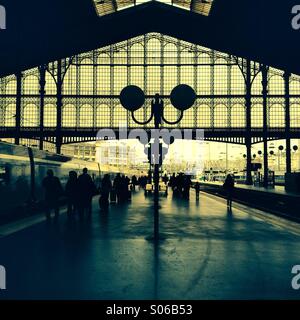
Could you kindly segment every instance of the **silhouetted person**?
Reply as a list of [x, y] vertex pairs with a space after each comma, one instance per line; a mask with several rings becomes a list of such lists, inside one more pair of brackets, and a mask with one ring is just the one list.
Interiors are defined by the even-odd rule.
[[134, 175], [132, 177], [132, 181], [131, 179], [133, 190], [135, 191], [136, 186], [138, 183], [137, 177]]
[[101, 195], [99, 200], [100, 208], [104, 210], [107, 210], [109, 205], [109, 196], [112, 189], [112, 185], [110, 177], [108, 174], [105, 174], [104, 178], [102, 179], [101, 186]]
[[43, 180], [42, 184], [45, 190], [45, 202], [46, 216], [48, 220], [51, 218], [51, 210], [54, 210], [55, 214], [55, 218], [57, 219], [59, 215], [59, 199], [63, 192], [62, 187], [60, 181], [57, 177], [54, 176], [53, 170], [47, 170], [47, 175]]
[[123, 203], [128, 201], [129, 197], [129, 187], [130, 179], [126, 176], [123, 175], [122, 177], [121, 184], [121, 195], [122, 201]]
[[162, 178], [162, 180], [165, 184], [166, 186], [168, 183], [169, 179], [166, 173]]
[[199, 200], [200, 190], [200, 183], [197, 181], [195, 184], [196, 199], [197, 200]]
[[78, 204], [78, 188], [77, 173], [74, 171], [70, 171], [69, 174], [69, 178], [66, 185], [65, 189], [65, 193], [67, 198], [67, 211], [68, 217], [74, 216], [76, 212]]
[[141, 181], [140, 185], [144, 190], [146, 187], [148, 178], [147, 180], [147, 176], [143, 176], [142, 178], [141, 176]]
[[80, 219], [81, 217], [82, 219], [86, 210], [89, 218], [90, 217], [92, 212], [92, 199], [93, 197], [96, 193], [96, 188], [94, 183], [91, 177], [88, 173], [88, 172], [87, 168], [83, 168], [83, 173], [79, 176], [78, 181], [78, 203]]
[[189, 176], [185, 176], [183, 180], [183, 187], [182, 192], [183, 198], [188, 200], [190, 195], [191, 178]]
[[169, 184], [173, 191], [174, 191], [176, 180], [176, 176], [174, 172], [173, 174], [170, 178], [170, 180]]
[[184, 196], [183, 195], [184, 187], [184, 175], [185, 174], [181, 173], [176, 177], [175, 182], [175, 187], [176, 193], [174, 194], [180, 197]]
[[226, 191], [227, 199], [227, 206], [230, 211], [231, 211], [232, 207], [232, 197], [234, 189], [234, 180], [233, 178], [229, 173], [226, 178], [223, 186]]
[[115, 178], [113, 182], [113, 187], [116, 193], [117, 201], [119, 204], [121, 201], [121, 194], [122, 190], [121, 189], [122, 179], [120, 173], [118, 173]]

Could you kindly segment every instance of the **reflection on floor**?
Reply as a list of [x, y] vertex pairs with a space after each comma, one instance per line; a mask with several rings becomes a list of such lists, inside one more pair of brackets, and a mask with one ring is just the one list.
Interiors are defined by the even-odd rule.
[[168, 198], [160, 197], [160, 220], [161, 232], [166, 239], [156, 246], [145, 238], [152, 234], [153, 227], [152, 206], [152, 196], [145, 198], [143, 192], [136, 192], [130, 204], [122, 206], [112, 205], [108, 214], [99, 212], [97, 200], [95, 198], [93, 220], [80, 223], [76, 220], [70, 223], [63, 214], [57, 223], [47, 224], [42, 222], [0, 239], [0, 264], [7, 268], [7, 291], [0, 291], [0, 298], [36, 299], [235, 299], [300, 298], [300, 291], [294, 291], [291, 286], [291, 269], [293, 265], [300, 264], [300, 227], [298, 233], [263, 220], [240, 209], [234, 208], [232, 213], [228, 213], [223, 200], [202, 194], [198, 203], [193, 193], [189, 202], [172, 198], [172, 193]]

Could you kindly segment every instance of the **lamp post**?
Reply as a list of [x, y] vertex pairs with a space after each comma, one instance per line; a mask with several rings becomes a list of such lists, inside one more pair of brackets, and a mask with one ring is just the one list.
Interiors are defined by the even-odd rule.
[[[140, 125], [148, 125], [154, 118], [155, 129], [159, 131], [162, 121], [170, 125], [178, 124], [183, 119], [184, 111], [192, 107], [196, 99], [196, 93], [190, 86], [183, 84], [174, 88], [171, 93], [170, 99], [173, 106], [180, 111], [180, 116], [176, 121], [171, 122], [164, 118], [164, 103], [159, 93], [155, 94], [154, 99], [151, 104], [151, 114], [148, 120], [144, 121], [140, 121], [136, 119], [134, 112], [141, 108], [145, 102], [145, 94], [139, 87], [132, 85], [125, 87], [121, 92], [120, 97], [120, 101], [123, 107], [131, 113], [131, 116], [134, 122]], [[157, 150], [157, 148], [149, 148], [148, 158], [150, 166], [153, 161], [154, 171], [153, 177], [154, 181], [154, 240], [159, 241], [159, 173], [163, 160], [163, 151], [167, 151], [165, 147], [164, 149], [162, 144], [157, 137], [152, 144], [158, 145], [158, 153], [153, 150]]]

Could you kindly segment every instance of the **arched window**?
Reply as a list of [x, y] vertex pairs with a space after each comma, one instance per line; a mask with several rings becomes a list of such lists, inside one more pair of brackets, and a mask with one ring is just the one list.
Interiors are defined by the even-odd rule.
[[262, 74], [261, 72], [257, 74], [252, 84], [251, 91], [252, 94], [255, 95], [262, 95], [262, 89], [263, 91], [262, 82]]
[[294, 104], [290, 106], [291, 125], [291, 127], [296, 128], [300, 128], [300, 104]]
[[[167, 104], [164, 109], [164, 117], [167, 121], [174, 122], [178, 120], [180, 115], [178, 112], [179, 111], [170, 104]], [[166, 124], [164, 125], [169, 127], [170, 125]], [[173, 127], [178, 125], [171, 125], [172, 128]]]
[[251, 126], [254, 128], [262, 128], [263, 126], [263, 105], [261, 104], [254, 104], [253, 106], [252, 104], [251, 115]]
[[269, 113], [269, 123], [270, 127], [280, 128], [285, 127], [285, 110], [283, 106], [284, 105], [277, 104], [273, 104], [275, 105], [270, 106]]
[[228, 67], [223, 64], [227, 64], [227, 61], [224, 59], [218, 59], [215, 61], [214, 74], [214, 93], [218, 95], [226, 95], [228, 92]]
[[52, 104], [46, 104], [44, 108], [44, 126], [47, 127], [55, 127], [57, 123], [57, 121], [56, 116], [57, 118], [56, 106]]
[[268, 87], [268, 92], [269, 94], [273, 94], [284, 95], [285, 90], [284, 87], [284, 80], [282, 76], [278, 75], [273, 75], [269, 78]]
[[22, 124], [23, 127], [35, 127], [39, 125], [39, 116], [38, 107], [34, 104], [29, 104], [25, 106], [23, 111]]
[[239, 67], [238, 66], [234, 66], [232, 67], [231, 68], [231, 93], [234, 94], [244, 94], [245, 92], [245, 80]]
[[243, 105], [239, 104], [235, 105], [231, 108], [231, 127], [235, 127], [244, 128], [246, 125], [246, 121], [245, 108]]
[[37, 76], [33, 75], [29, 75], [24, 78], [23, 85], [23, 92], [26, 94], [39, 94], [40, 90], [39, 79]]
[[164, 65], [163, 69], [164, 75], [164, 82], [163, 84], [164, 94], [169, 95], [175, 86], [176, 87], [179, 83], [178, 84], [178, 79], [177, 66], [176, 68], [178, 54], [176, 45], [172, 43], [169, 43], [164, 46]]
[[113, 69], [113, 74], [114, 78], [113, 85], [113, 93], [117, 95], [119, 95], [122, 89], [127, 86], [128, 81], [127, 74], [127, 69], [128, 67], [126, 66], [127, 60], [127, 52], [124, 50], [119, 50], [114, 52], [113, 53], [113, 64], [117, 64]]
[[116, 128], [127, 126], [127, 113], [126, 109], [125, 109], [120, 105], [118, 105], [113, 108], [113, 127]]
[[94, 91], [94, 87], [93, 86], [94, 82], [93, 71], [93, 61], [90, 59], [83, 59], [80, 63], [80, 94], [85, 95], [92, 95]]
[[16, 111], [16, 105], [13, 103], [6, 105], [5, 109], [4, 118], [4, 125], [7, 127], [14, 127], [16, 124], [16, 117], [15, 119]]
[[180, 68], [180, 80], [181, 84], [186, 84], [192, 87], [194, 87], [195, 82], [194, 75], [194, 68], [193, 64], [195, 63], [195, 53], [191, 50], [185, 50], [181, 52], [181, 61], [182, 65]]
[[207, 105], [200, 105], [197, 109], [197, 124], [198, 128], [210, 128], [211, 126], [211, 110], [209, 106]]
[[218, 104], [220, 105], [216, 105], [214, 109], [214, 126], [217, 127], [225, 128], [228, 127], [228, 110], [226, 105], [222, 105]]
[[62, 111], [62, 126], [65, 127], [76, 127], [76, 108], [74, 105], [68, 104], [69, 105], [64, 105]]
[[45, 78], [46, 81], [45, 88], [46, 95], [55, 95], [57, 91], [56, 84], [53, 78], [48, 71], [47, 73], [46, 71]]
[[155, 64], [160, 64], [161, 54], [162, 45], [160, 40], [156, 38], [151, 38], [147, 43], [147, 57], [148, 61], [146, 61], [150, 64], [157, 63]]
[[[0, 126], [4, 126], [5, 124], [5, 107], [0, 104]], [[0, 101], [1, 103], [1, 99]]]
[[97, 76], [97, 93], [100, 95], [109, 95], [111, 92], [111, 74], [110, 57], [109, 55], [105, 53], [101, 53], [98, 57]]
[[77, 85], [78, 81], [77, 80], [78, 76], [77, 71], [77, 67], [73, 65], [71, 65], [68, 69], [66, 74], [64, 78], [63, 85], [63, 93], [66, 94], [73, 94], [73, 95], [77, 93]]
[[[136, 119], [140, 122], [145, 122], [145, 107], [147, 111], [147, 109], [145, 105], [143, 107], [134, 112], [135, 119]], [[130, 115], [129, 120], [129, 126], [135, 128], [139, 126], [132, 118]], [[148, 114], [147, 112], [146, 120], [148, 120], [150, 118], [151, 114]]]
[[183, 118], [180, 123], [181, 128], [187, 128], [191, 129], [194, 128], [194, 108], [190, 108], [184, 112], [184, 114]]
[[209, 95], [213, 92], [211, 92], [212, 88], [211, 83], [211, 72], [212, 68], [209, 64], [211, 63], [211, 56], [205, 53], [203, 53], [198, 56], [198, 58], [197, 75], [197, 90], [196, 90], [199, 95]]
[[132, 66], [130, 69], [130, 80], [129, 84], [131, 85], [135, 85], [139, 87], [144, 91], [145, 87], [144, 69], [144, 67], [140, 66]]
[[300, 79], [296, 79], [298, 80], [292, 80], [290, 83], [290, 94], [292, 94], [299, 95], [300, 93]]
[[143, 68], [144, 60], [144, 47], [141, 43], [136, 43], [131, 46], [130, 51], [130, 58], [131, 68], [129, 68], [130, 75], [129, 84], [139, 86], [143, 91], [145, 86], [144, 71], [144, 66]]
[[16, 94], [16, 89], [17, 85], [16, 84], [16, 80], [10, 80], [6, 85], [5, 89], [5, 93], [8, 94]]
[[84, 105], [80, 107], [79, 124], [80, 127], [93, 127], [93, 107], [90, 105]]
[[134, 64], [144, 64], [144, 48], [143, 44], [139, 43], [134, 43], [130, 48], [130, 55], [131, 63]]
[[161, 67], [159, 66], [161, 63], [161, 52], [162, 46], [160, 40], [155, 38], [152, 38], [148, 41], [147, 46], [147, 62], [149, 65], [147, 69], [148, 73], [147, 80], [147, 87], [146, 89], [148, 94], [162, 93], [161, 92]]
[[111, 116], [110, 112], [110, 108], [108, 105], [102, 104], [97, 107], [96, 120], [96, 126], [98, 127], [105, 128], [109, 128], [110, 126], [110, 116]]

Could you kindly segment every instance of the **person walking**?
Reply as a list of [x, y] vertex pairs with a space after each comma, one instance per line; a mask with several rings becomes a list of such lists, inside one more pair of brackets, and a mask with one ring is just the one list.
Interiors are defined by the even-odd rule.
[[100, 209], [104, 210], [104, 211], [108, 210], [109, 202], [109, 196], [112, 189], [112, 185], [111, 180], [109, 174], [105, 174], [104, 178], [102, 180], [101, 185], [101, 189], [100, 193], [101, 193], [99, 200]]
[[69, 178], [66, 185], [65, 190], [65, 194], [67, 198], [67, 214], [69, 218], [73, 217], [75, 215], [78, 205], [78, 188], [77, 173], [74, 171], [70, 171], [69, 174]]
[[45, 191], [45, 204], [46, 216], [47, 220], [51, 220], [51, 210], [54, 210], [55, 214], [55, 219], [57, 219], [59, 215], [59, 199], [62, 194], [63, 194], [63, 190], [59, 179], [54, 174], [53, 170], [49, 169], [47, 172], [47, 176], [43, 179], [42, 184], [43, 187]]
[[233, 175], [228, 174], [226, 178], [223, 186], [226, 191], [227, 201], [227, 206], [228, 210], [232, 211], [232, 198], [234, 190], [234, 180], [232, 176]]
[[136, 185], [138, 184], [138, 180], [136, 176], [134, 175], [133, 175], [131, 180], [133, 192], [134, 191], [136, 190]]
[[79, 215], [81, 219], [85, 216], [84, 215], [85, 211], [87, 211], [88, 217], [91, 217], [92, 211], [92, 200], [93, 196], [97, 193], [95, 184], [94, 183], [91, 177], [88, 173], [88, 169], [84, 168], [82, 173], [78, 178], [78, 199]]
[[199, 200], [200, 190], [200, 183], [197, 181], [195, 184], [196, 199], [197, 202]]
[[117, 202], [117, 203], [121, 203], [121, 195], [122, 191], [121, 189], [122, 179], [120, 173], [118, 173], [115, 178], [113, 182], [113, 188], [116, 194]]

